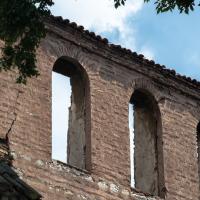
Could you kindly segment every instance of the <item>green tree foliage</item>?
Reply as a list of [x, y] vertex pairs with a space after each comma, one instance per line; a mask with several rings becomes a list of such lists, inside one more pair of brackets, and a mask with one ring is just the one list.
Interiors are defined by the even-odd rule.
[[127, 0], [114, 0], [115, 9], [116, 8], [117, 8], [122, 5], [125, 5], [125, 1]]
[[30, 77], [39, 75], [36, 65], [36, 49], [40, 42], [41, 38], [45, 37], [45, 27], [43, 22], [43, 18], [50, 15], [49, 6], [53, 5], [52, 0], [0, 0], [0, 39], [6, 43], [2, 49], [3, 56], [0, 60], [0, 70], [10, 70], [16, 68], [18, 69], [19, 75], [17, 79], [17, 83], [26, 83], [27, 77]]
[[[155, 2], [157, 13], [167, 12], [168, 11], [172, 11], [177, 8], [180, 13], [184, 13], [189, 14], [190, 11], [193, 11], [196, 5], [195, 2], [195, 0], [156, 0]], [[151, 0], [144, 0], [145, 2], [149, 2]], [[200, 5], [198, 2], [198, 6]]]
[[[8, 70], [17, 69], [19, 73], [17, 80], [18, 83], [26, 83], [27, 78], [40, 75], [36, 66], [36, 50], [42, 38], [44, 38], [46, 33], [44, 22], [44, 18], [50, 16], [51, 12], [50, 13], [49, 7], [53, 5], [53, 0], [0, 0], [0, 40], [2, 40], [6, 43], [2, 49], [3, 56], [0, 59], [0, 70]], [[155, 0], [156, 9], [158, 13], [169, 11], [173, 11], [176, 7], [180, 12], [190, 13], [189, 12], [194, 10], [195, 4], [195, 0]], [[126, 0], [114, 0], [114, 5], [116, 9], [120, 6], [125, 5]], [[145, 2], [149, 2], [151, 0], [144, 0]]]
[[[172, 11], [177, 8], [180, 13], [184, 13], [189, 14], [190, 11], [193, 11], [196, 5], [196, 4], [195, 0], [155, 0], [154, 4], [156, 5], [156, 9], [157, 13], [167, 12], [168, 11]], [[125, 5], [126, 0], [114, 0], [115, 6], [117, 8], [122, 5]], [[144, 0], [144, 2], [149, 2], [152, 0]], [[200, 4], [198, 1], [198, 6], [200, 6]]]

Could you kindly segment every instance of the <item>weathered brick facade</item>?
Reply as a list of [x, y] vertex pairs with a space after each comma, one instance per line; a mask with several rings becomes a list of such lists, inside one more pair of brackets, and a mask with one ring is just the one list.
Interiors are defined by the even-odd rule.
[[[159, 175], [162, 179], [159, 184], [160, 190], [159, 195], [168, 200], [199, 200], [199, 183], [197, 149], [197, 128], [200, 118], [200, 82], [178, 75], [174, 72], [145, 59], [141, 56], [115, 45], [108, 44], [107, 40], [86, 31], [72, 23], [53, 17], [45, 22], [48, 29], [47, 37], [42, 41], [37, 53], [40, 77], [29, 80], [26, 86], [15, 84], [16, 74], [11, 72], [0, 72], [0, 139], [8, 138], [10, 153], [13, 157], [12, 164], [20, 178], [42, 195], [44, 200], [62, 200], [66, 199], [81, 200], [116, 200], [120, 199], [149, 200], [159, 199], [159, 197], [150, 197], [135, 189], [130, 189], [130, 152], [128, 118], [128, 104], [133, 93], [137, 90], [145, 90], [153, 96], [159, 109], [161, 121], [161, 129], [158, 138], [160, 145], [158, 149], [159, 153], [157, 165], [163, 169], [159, 171]], [[51, 160], [51, 78], [53, 66], [60, 57], [68, 62], [72, 61], [81, 65], [87, 74], [89, 81], [89, 88], [87, 92], [87, 106], [88, 113], [86, 123], [88, 150], [87, 148], [86, 167], [87, 171], [81, 171], [58, 162]]]

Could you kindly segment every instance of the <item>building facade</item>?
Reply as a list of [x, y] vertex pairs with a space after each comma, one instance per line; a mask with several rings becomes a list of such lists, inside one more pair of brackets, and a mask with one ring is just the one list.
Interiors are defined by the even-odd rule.
[[[116, 45], [109, 44], [107, 39], [103, 39], [77, 25], [59, 17], [52, 17], [46, 21], [48, 33], [38, 49], [37, 55], [40, 77], [29, 80], [26, 86], [15, 84], [16, 72], [0, 72], [0, 139], [6, 141], [7, 149], [4, 144], [0, 145], [0, 154], [3, 163], [10, 156], [10, 168], [15, 171], [19, 178], [33, 189], [37, 194], [35, 199], [54, 200], [70, 199], [75, 200], [118, 200], [122, 199], [145, 200], [165, 199], [170, 200], [199, 200], [199, 171], [198, 146], [200, 142], [199, 132], [200, 128], [200, 82], [180, 75], [175, 72], [146, 59], [142, 56]], [[70, 77], [72, 89], [68, 136], [68, 159], [67, 164], [52, 160], [51, 97], [52, 71]], [[131, 175], [130, 166], [130, 144], [128, 108], [129, 103], [134, 106], [135, 151], [134, 155], [135, 183], [135, 188], [131, 188], [130, 179]]]

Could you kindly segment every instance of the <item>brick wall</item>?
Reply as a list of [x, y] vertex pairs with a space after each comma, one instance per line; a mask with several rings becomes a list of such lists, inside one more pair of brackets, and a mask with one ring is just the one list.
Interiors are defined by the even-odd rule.
[[[20, 177], [41, 194], [45, 200], [81, 199], [96, 200], [133, 199], [137, 200], [156, 199], [135, 189], [130, 189], [130, 153], [128, 119], [128, 104], [134, 91], [140, 89], [148, 91], [155, 99], [161, 114], [161, 132], [159, 139], [162, 144], [159, 149], [158, 165], [162, 165], [163, 170], [161, 175], [164, 182], [161, 189], [166, 200], [199, 200], [199, 185], [198, 170], [196, 128], [200, 118], [200, 98], [199, 94], [200, 88], [197, 83], [160, 69], [155, 65], [134, 54], [126, 53], [117, 46], [110, 45], [88, 33], [78, 29], [73, 25], [63, 25], [64, 22], [55, 19], [47, 20], [48, 35], [41, 43], [37, 53], [38, 65], [41, 74], [37, 79], [33, 78], [24, 86], [15, 84], [16, 72], [0, 72], [0, 139], [8, 136], [11, 153], [13, 157], [13, 165]], [[89, 171], [82, 171], [51, 160], [51, 73], [56, 60], [62, 57], [75, 59], [85, 70], [89, 79], [89, 101], [90, 114], [87, 121], [90, 132], [90, 160], [91, 165]]]

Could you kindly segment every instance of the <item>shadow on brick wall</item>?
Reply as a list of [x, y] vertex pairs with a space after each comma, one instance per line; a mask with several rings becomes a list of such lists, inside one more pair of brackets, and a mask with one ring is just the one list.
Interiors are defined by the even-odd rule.
[[21, 179], [19, 177], [12, 167], [12, 157], [10, 156], [9, 149], [9, 144], [8, 146], [6, 140], [2, 139], [0, 139], [0, 200], [39, 200], [43, 197], [40, 194], [28, 185]]

